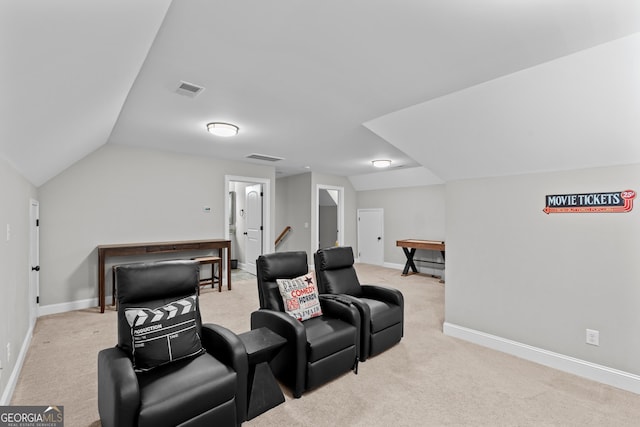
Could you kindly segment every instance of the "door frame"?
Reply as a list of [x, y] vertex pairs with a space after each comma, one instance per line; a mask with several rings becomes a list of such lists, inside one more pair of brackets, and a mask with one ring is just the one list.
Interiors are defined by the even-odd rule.
[[224, 213], [224, 233], [225, 239], [230, 240], [230, 234], [229, 228], [230, 212], [229, 213], [230, 204], [228, 194], [231, 189], [230, 186], [232, 182], [240, 182], [250, 184], [263, 184], [263, 205], [262, 216], [263, 230], [262, 253], [270, 253], [275, 251], [273, 237], [273, 233], [271, 225], [271, 192], [272, 180], [268, 178], [249, 177], [245, 176], [225, 175], [224, 184]]
[[39, 306], [39, 271], [33, 271], [31, 267], [39, 266], [39, 209], [39, 201], [30, 198], [29, 213], [29, 228], [30, 232], [29, 249], [29, 309], [29, 324], [30, 328], [34, 327], [38, 316]]
[[[256, 276], [256, 258], [264, 253], [264, 217], [262, 213], [264, 209], [264, 192], [262, 183], [254, 183], [244, 186], [244, 208], [246, 217], [245, 219], [244, 246], [245, 254], [244, 259], [245, 270]], [[258, 192], [256, 211], [259, 210], [259, 214], [252, 209], [250, 209], [249, 194]], [[250, 246], [251, 238], [254, 234], [249, 232], [253, 229], [256, 233], [256, 244]], [[255, 225], [259, 225], [259, 229], [254, 229], [249, 220], [251, 212], [251, 218], [257, 221]], [[257, 256], [250, 256], [253, 252], [253, 248], [257, 252]], [[252, 217], [255, 213], [255, 218]], [[249, 249], [252, 249], [251, 253]]]

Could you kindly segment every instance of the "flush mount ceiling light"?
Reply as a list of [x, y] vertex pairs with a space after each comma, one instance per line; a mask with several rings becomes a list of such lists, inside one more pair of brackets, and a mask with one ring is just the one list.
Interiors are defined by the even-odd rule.
[[373, 160], [372, 163], [374, 167], [381, 168], [385, 168], [390, 166], [391, 164], [391, 160]]
[[237, 135], [239, 130], [238, 126], [232, 124], [219, 122], [212, 122], [207, 124], [207, 130], [211, 133], [217, 136], [228, 137]]

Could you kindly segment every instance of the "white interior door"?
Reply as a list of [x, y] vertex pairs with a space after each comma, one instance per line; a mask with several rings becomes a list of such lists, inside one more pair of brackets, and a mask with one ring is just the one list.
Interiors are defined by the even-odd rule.
[[247, 271], [256, 275], [256, 259], [262, 254], [263, 228], [262, 220], [263, 216], [262, 209], [262, 184], [254, 184], [256, 185], [247, 186], [245, 190], [246, 202], [245, 206], [246, 212], [246, 223], [245, 240], [246, 256], [245, 263]]
[[39, 202], [35, 200], [31, 200], [30, 205], [30, 263], [29, 286], [30, 328], [34, 326], [38, 314], [39, 298], [39, 273], [40, 269], [39, 256]]
[[358, 254], [359, 262], [364, 263], [378, 265], [383, 265], [384, 261], [384, 226], [383, 209], [358, 209]]

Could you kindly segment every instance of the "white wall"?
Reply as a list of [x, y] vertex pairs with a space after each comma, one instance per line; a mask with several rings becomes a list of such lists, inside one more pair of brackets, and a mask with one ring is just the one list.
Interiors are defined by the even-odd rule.
[[[627, 166], [449, 182], [446, 187], [447, 280], [445, 290], [445, 325], [464, 328], [636, 375], [640, 373], [640, 309], [640, 199], [631, 213], [601, 214], [544, 214], [545, 195], [633, 190], [640, 191], [640, 165]], [[586, 328], [600, 331], [600, 347], [585, 344]]]
[[[97, 298], [97, 245], [104, 244], [216, 238], [223, 238], [225, 234], [224, 200], [228, 195], [224, 175], [252, 176], [276, 180], [274, 167], [236, 162], [107, 144], [52, 179], [39, 189], [41, 226], [41, 306], [53, 305]], [[110, 265], [119, 259], [115, 258], [107, 264], [106, 287], [109, 294], [111, 284]], [[209, 213], [204, 212], [205, 205], [212, 209]]]
[[[357, 193], [357, 209], [374, 208], [384, 208], [384, 263], [404, 266], [406, 259], [401, 248], [396, 246], [396, 241], [406, 239], [445, 240], [445, 185], [432, 185], [391, 189], [361, 191]], [[417, 251], [416, 258], [442, 261], [439, 253], [432, 251]], [[418, 262], [417, 267], [422, 268]]]
[[276, 226], [274, 234], [278, 236], [286, 226], [291, 226], [292, 229], [276, 249], [278, 252], [291, 251], [305, 251], [309, 254], [309, 249], [311, 245], [311, 172], [302, 174], [276, 179], [276, 197], [277, 201], [275, 210], [276, 214]]
[[[0, 325], [0, 400], [0, 405], [9, 405], [8, 400], [16, 381], [18, 371], [16, 362], [20, 360], [20, 354], [30, 337], [29, 323], [30, 303], [28, 298], [30, 265], [29, 254], [30, 240], [29, 215], [30, 199], [36, 199], [36, 189], [0, 156]], [[6, 227], [10, 225], [10, 240], [7, 240]], [[10, 344], [11, 356], [7, 357], [7, 344]]]

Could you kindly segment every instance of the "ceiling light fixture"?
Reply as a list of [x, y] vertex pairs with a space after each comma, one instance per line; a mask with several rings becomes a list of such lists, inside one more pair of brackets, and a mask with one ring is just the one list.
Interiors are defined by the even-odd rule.
[[374, 167], [381, 168], [385, 168], [390, 166], [391, 164], [391, 160], [373, 160], [372, 163]]
[[228, 123], [216, 122], [212, 122], [207, 124], [207, 130], [211, 133], [217, 136], [228, 137], [237, 135], [239, 130], [238, 126]]

